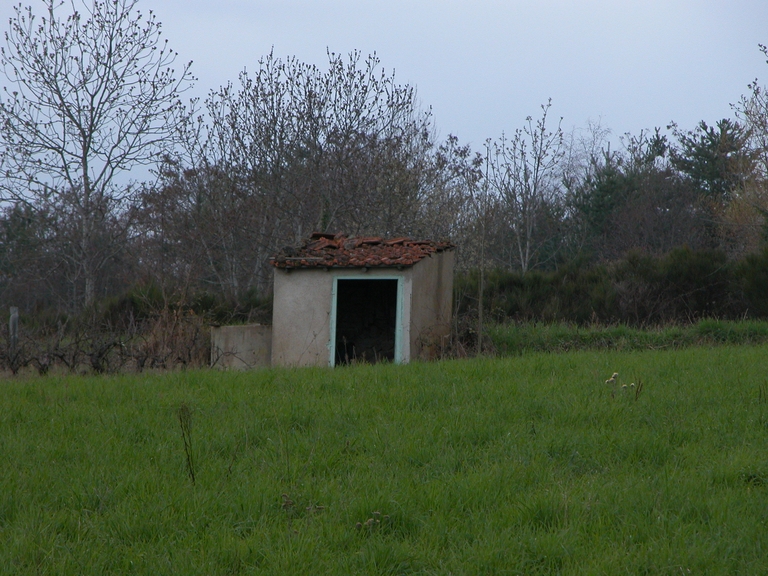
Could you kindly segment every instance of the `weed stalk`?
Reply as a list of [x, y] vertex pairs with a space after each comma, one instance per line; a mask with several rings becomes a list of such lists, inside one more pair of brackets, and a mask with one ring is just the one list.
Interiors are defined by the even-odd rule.
[[188, 474], [194, 487], [195, 484], [195, 470], [192, 447], [191, 434], [191, 424], [192, 426], [191, 410], [186, 403], [182, 403], [178, 411], [178, 417], [182, 433]]

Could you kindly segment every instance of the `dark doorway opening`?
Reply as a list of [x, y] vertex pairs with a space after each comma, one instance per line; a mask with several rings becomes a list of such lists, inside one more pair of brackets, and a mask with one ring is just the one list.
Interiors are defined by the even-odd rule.
[[397, 279], [355, 280], [337, 280], [335, 352], [335, 365], [347, 364], [353, 361], [369, 362], [390, 361], [395, 360], [395, 342], [397, 303]]

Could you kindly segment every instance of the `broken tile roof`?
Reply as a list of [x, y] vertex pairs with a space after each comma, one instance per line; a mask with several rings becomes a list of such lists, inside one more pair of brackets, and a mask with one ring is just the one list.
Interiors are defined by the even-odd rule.
[[435, 253], [453, 249], [454, 245], [449, 242], [414, 240], [404, 237], [385, 239], [378, 237], [350, 237], [340, 234], [315, 233], [298, 248], [292, 247], [285, 247], [269, 261], [276, 267], [285, 269], [304, 268], [330, 268], [400, 267], [410, 266]]

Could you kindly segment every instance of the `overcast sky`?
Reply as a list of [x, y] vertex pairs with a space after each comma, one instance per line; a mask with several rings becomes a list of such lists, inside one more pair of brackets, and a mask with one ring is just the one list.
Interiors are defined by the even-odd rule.
[[[552, 98], [552, 115], [564, 117], [563, 127], [569, 130], [598, 120], [616, 135], [665, 125], [674, 120], [683, 128], [693, 128], [701, 119], [711, 123], [733, 114], [730, 105], [748, 91], [747, 84], [756, 78], [768, 85], [768, 67], [757, 43], [768, 43], [768, 0], [398, 0], [378, 1], [354, 0], [139, 0], [139, 8], [156, 12], [169, 42], [183, 60], [193, 60], [193, 73], [199, 78], [195, 92], [201, 95], [236, 78], [242, 69], [256, 70], [259, 58], [274, 48], [276, 56], [295, 56], [303, 61], [321, 65], [327, 62], [326, 49], [342, 54], [357, 49], [366, 54], [376, 51], [386, 71], [395, 71], [397, 81], [415, 86], [424, 107], [431, 106], [441, 139], [451, 133], [478, 150], [486, 138], [495, 138], [522, 125], [527, 115], [537, 116], [541, 104]], [[12, 2], [0, 0], [0, 17], [7, 24]], [[24, 0], [24, 4], [41, 7], [40, 0]]]

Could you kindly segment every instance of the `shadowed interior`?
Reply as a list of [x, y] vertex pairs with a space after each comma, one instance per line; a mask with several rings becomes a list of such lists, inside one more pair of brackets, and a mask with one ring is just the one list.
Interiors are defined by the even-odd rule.
[[386, 361], [393, 361], [395, 357], [395, 330], [397, 303], [397, 279], [374, 279], [372, 280], [338, 280], [337, 293], [335, 349], [335, 365], [347, 364], [353, 361], [371, 362]]

